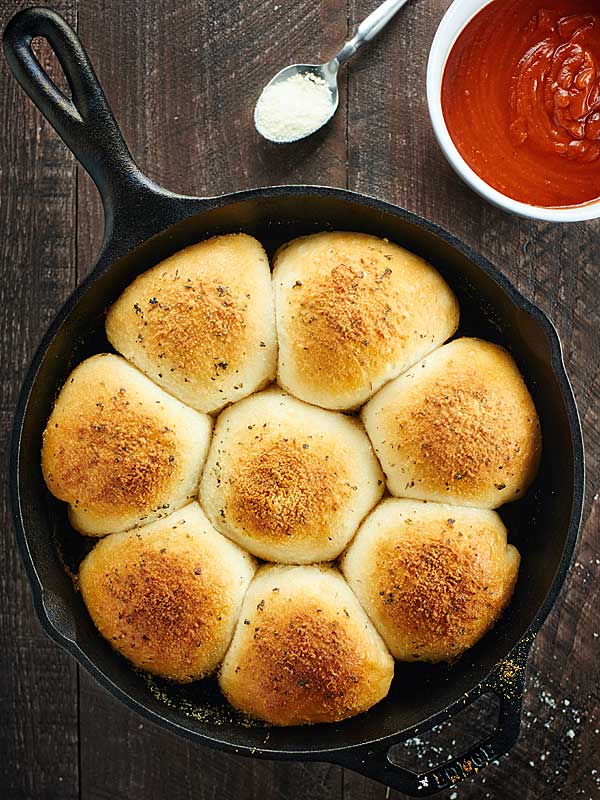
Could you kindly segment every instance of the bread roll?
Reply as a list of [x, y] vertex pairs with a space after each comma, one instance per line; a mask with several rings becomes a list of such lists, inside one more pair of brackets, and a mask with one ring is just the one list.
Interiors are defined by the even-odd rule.
[[222, 689], [231, 704], [246, 714], [279, 726], [338, 721], [365, 711], [387, 695], [393, 675], [393, 660], [353, 594], [335, 569], [313, 566], [270, 566], [261, 568], [248, 590], [232, 642], [221, 667], [219, 681]]
[[503, 348], [477, 339], [462, 338], [445, 345], [380, 391], [362, 410], [363, 421], [385, 472], [390, 492], [395, 495], [484, 508], [494, 508], [523, 496], [536, 474], [541, 452], [540, 427], [534, 403], [512, 358]]
[[324, 232], [294, 240], [276, 252], [273, 274], [279, 347], [278, 381], [288, 391], [303, 400], [331, 409], [342, 410], [358, 407], [385, 383], [405, 370], [450, 337], [457, 328], [459, 316], [458, 304], [452, 292], [436, 270], [421, 258], [386, 240], [365, 234], [345, 232]]
[[395, 658], [404, 661], [441, 661], [453, 659], [475, 644], [493, 625], [510, 600], [518, 572], [520, 557], [515, 547], [507, 544], [507, 532], [499, 516], [494, 511], [399, 499], [389, 499], [382, 502], [364, 522], [342, 561], [342, 572]]
[[213, 671], [221, 661], [230, 642], [245, 593], [254, 572], [254, 561], [239, 548], [214, 530], [197, 504], [193, 503], [165, 518], [136, 531], [112, 534], [98, 543], [80, 565], [79, 583], [83, 598], [95, 625], [112, 646], [137, 667], [178, 682], [197, 680]]
[[207, 514], [217, 529], [260, 558], [291, 563], [309, 563], [333, 559], [341, 552], [355, 532], [362, 519], [381, 497], [384, 487], [384, 478], [367, 437], [359, 422], [340, 414], [320, 409], [297, 400], [276, 389], [270, 389], [242, 401], [225, 410], [218, 419], [200, 486], [200, 500]]
[[259, 241], [244, 234], [231, 234], [206, 240], [177, 253], [141, 275], [126, 289], [110, 310], [106, 322], [107, 335], [112, 346], [167, 391], [191, 407], [203, 412], [214, 412], [264, 386], [275, 377], [277, 349], [271, 281], [268, 259]]
[[49, 489], [56, 497], [69, 503], [71, 524], [82, 533], [97, 537], [148, 523], [181, 507], [195, 497], [202, 467], [208, 450], [211, 430], [211, 418], [187, 407], [166, 393], [119, 356], [103, 353], [88, 359], [73, 371], [59, 394], [43, 435], [42, 470]]

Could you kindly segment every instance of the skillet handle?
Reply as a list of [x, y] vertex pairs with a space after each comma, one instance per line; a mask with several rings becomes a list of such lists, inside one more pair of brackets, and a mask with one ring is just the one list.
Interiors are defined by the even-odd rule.
[[[434, 768], [422, 773], [416, 773], [398, 765], [391, 759], [389, 743], [345, 751], [336, 761], [343, 766], [353, 770], [413, 797], [427, 797], [447, 788], [451, 788], [474, 775], [509, 752], [519, 739], [522, 705], [525, 688], [525, 670], [532, 639], [527, 639], [516, 647], [508, 658], [500, 663], [489, 678], [481, 685], [478, 693], [459, 709], [454, 709], [454, 714], [487, 692], [497, 695], [500, 701], [499, 719], [494, 732], [463, 751], [457, 756]], [[413, 729], [400, 741], [406, 741], [419, 733], [423, 733], [427, 728]]]
[[[173, 221], [166, 212], [167, 207], [184, 199], [161, 188], [142, 173], [134, 162], [86, 53], [76, 33], [60, 15], [50, 9], [32, 7], [20, 11], [11, 18], [4, 32], [3, 44], [5, 56], [18, 82], [85, 168], [100, 191], [105, 211], [105, 245], [115, 236], [114, 225], [118, 225], [129, 246], [157, 232]], [[46, 39], [60, 63], [72, 93], [72, 100], [58, 88], [41, 66], [32, 49], [32, 40], [38, 36]], [[132, 208], [143, 202], [143, 214], [132, 214]], [[133, 236], [132, 227], [137, 235]]]

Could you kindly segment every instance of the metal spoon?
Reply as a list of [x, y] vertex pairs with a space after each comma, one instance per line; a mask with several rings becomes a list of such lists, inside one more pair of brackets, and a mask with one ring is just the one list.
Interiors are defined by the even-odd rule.
[[[354, 56], [362, 45], [372, 40], [387, 24], [398, 11], [405, 5], [408, 0], [386, 0], [360, 24], [354, 37], [346, 43], [335, 57], [328, 62], [321, 64], [293, 64], [279, 71], [264, 88], [257, 102], [254, 113], [255, 126], [260, 135], [273, 142], [286, 143], [299, 140], [313, 134], [329, 121], [333, 116], [338, 108], [339, 98], [337, 79], [340, 68]], [[311, 75], [320, 81], [324, 81], [329, 89], [331, 100], [330, 111], [329, 115], [321, 119], [315, 127], [291, 138], [276, 138], [261, 124], [259, 111], [267, 89], [288, 79], [296, 74]]]

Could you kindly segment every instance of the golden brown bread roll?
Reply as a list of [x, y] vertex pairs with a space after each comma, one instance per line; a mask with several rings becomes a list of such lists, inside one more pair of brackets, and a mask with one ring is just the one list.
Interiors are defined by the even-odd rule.
[[270, 389], [244, 400], [225, 410], [218, 419], [200, 486], [200, 500], [207, 514], [217, 529], [256, 555], [267, 560], [291, 563], [309, 563], [334, 559], [341, 552], [355, 532], [360, 522], [382, 495], [384, 478], [365, 432], [357, 420], [303, 403], [278, 390]]
[[253, 559], [213, 529], [196, 502], [138, 531], [113, 534], [100, 541], [82, 562], [79, 574], [79, 583], [83, 598], [95, 625], [112, 646], [137, 667], [178, 682], [197, 680], [213, 671], [221, 661], [230, 642], [245, 593], [254, 572]]
[[406, 373], [383, 388], [362, 410], [362, 419], [385, 472], [390, 492], [395, 495], [486, 508], [494, 508], [523, 496], [536, 474], [541, 452], [541, 435], [537, 413], [532, 399], [513, 359], [503, 348], [477, 339], [462, 338], [441, 347]]
[[395, 658], [405, 661], [421, 660], [434, 662], [453, 659], [475, 644], [495, 622], [510, 600], [518, 572], [520, 557], [515, 547], [506, 544], [507, 532], [499, 516], [493, 511], [402, 499], [388, 499], [381, 503], [365, 521], [343, 558], [341, 566], [346, 579]]
[[107, 337], [113, 346], [153, 380], [184, 403], [200, 411], [213, 412], [260, 389], [275, 377], [277, 350], [271, 280], [268, 259], [259, 242], [246, 234], [231, 234], [212, 238], [182, 250], [141, 275], [126, 289], [110, 310], [106, 322]]
[[281, 248], [275, 255], [273, 275], [279, 348], [278, 381], [288, 391], [305, 401], [336, 410], [357, 408], [385, 383], [401, 373], [451, 336], [457, 328], [459, 316], [458, 304], [452, 292], [437, 271], [421, 258], [386, 240], [360, 233], [324, 232], [294, 240]]
[[44, 432], [42, 451], [42, 469], [47, 486], [55, 496], [69, 503], [71, 524], [79, 531], [87, 535], [100, 536], [150, 522], [181, 507], [194, 498], [210, 440], [211, 418], [187, 407], [166, 393], [121, 357], [104, 353], [88, 359], [74, 370], [60, 392]]
[[316, 566], [268, 566], [260, 569], [247, 592], [232, 642], [221, 667], [219, 679], [222, 690], [232, 705], [250, 716], [281, 726], [338, 721], [365, 711], [386, 696], [393, 676], [393, 660], [356, 599], [337, 570]]

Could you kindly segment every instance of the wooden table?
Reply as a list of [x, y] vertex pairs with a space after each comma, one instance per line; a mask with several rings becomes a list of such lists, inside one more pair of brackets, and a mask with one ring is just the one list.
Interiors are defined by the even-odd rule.
[[[424, 87], [427, 52], [447, 0], [414, 0], [382, 36], [352, 64], [342, 80], [340, 110], [328, 130], [295, 147], [280, 149], [260, 141], [251, 124], [251, 108], [264, 79], [288, 62], [329, 58], [358, 21], [373, 8], [375, 0], [252, 0], [123, 2], [119, 0], [60, 0], [53, 5], [78, 29], [138, 163], [157, 182], [189, 194], [213, 194], [260, 185], [287, 183], [331, 184], [379, 196], [433, 219], [491, 258], [528, 297], [548, 312], [558, 326], [582, 416], [587, 446], [588, 488], [583, 536], [576, 564], [556, 608], [539, 635], [531, 658], [522, 737], [510, 757], [441, 798], [524, 800], [561, 795], [568, 799], [600, 797], [600, 579], [599, 484], [600, 222], [561, 227], [515, 219], [482, 202], [456, 179], [437, 148], [427, 117]], [[42, 633], [34, 615], [25, 576], [14, 543], [7, 497], [3, 494], [0, 557], [0, 797], [9, 800], [86, 800], [244, 798], [377, 800], [398, 795], [349, 771], [334, 766], [256, 762], [196, 747], [148, 724], [114, 700]], [[0, 63], [0, 152], [1, 434], [4, 445], [8, 439], [18, 387], [43, 330], [94, 260], [102, 232], [102, 210], [90, 180]], [[448, 731], [432, 735], [431, 742], [463, 743], [474, 723], [458, 719]], [[23, 3], [0, 0], [1, 26]], [[43, 51], [50, 73], [57, 73]]]

